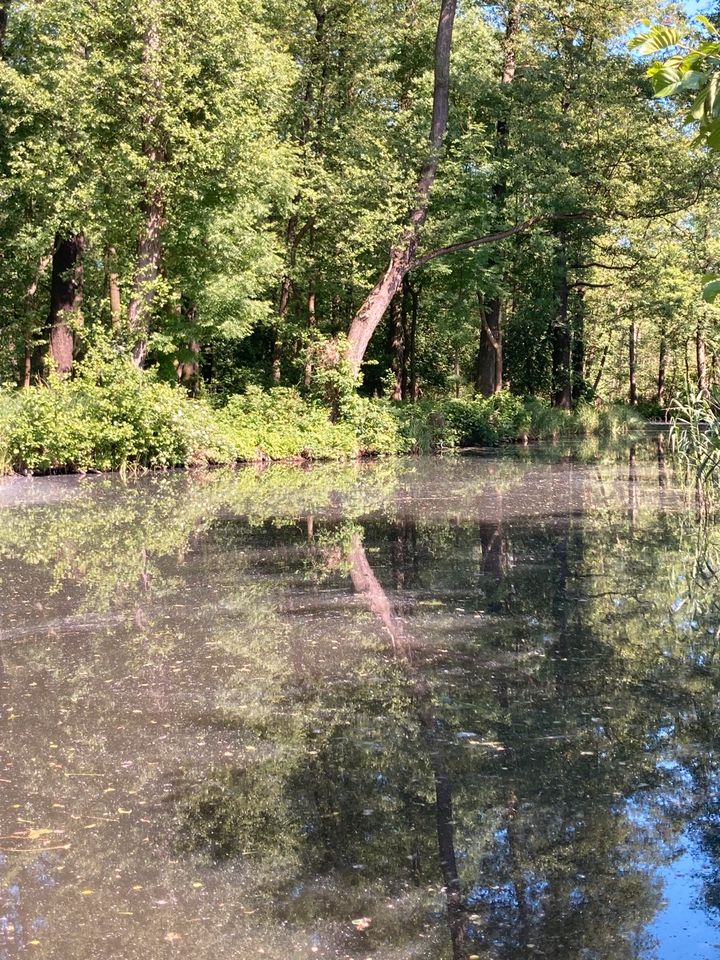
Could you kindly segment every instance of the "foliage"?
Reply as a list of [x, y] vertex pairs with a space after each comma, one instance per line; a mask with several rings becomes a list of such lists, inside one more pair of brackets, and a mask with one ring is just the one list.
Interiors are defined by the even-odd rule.
[[141, 373], [128, 364], [108, 362], [82, 364], [78, 377], [70, 382], [52, 377], [47, 385], [3, 393], [0, 403], [0, 437], [4, 461], [20, 471], [43, 472], [123, 469], [132, 464], [150, 468], [165, 468], [184, 464], [225, 463], [235, 460], [235, 448], [229, 435], [217, 424], [209, 407], [201, 401], [190, 401], [184, 391], [160, 382], [150, 373]]
[[37, 473], [124, 469], [132, 465], [153, 469], [184, 465], [225, 464], [240, 461], [299, 459], [338, 459], [403, 452], [404, 446], [396, 419], [387, 402], [370, 400], [353, 395], [347, 398], [340, 416], [333, 422], [329, 409], [313, 399], [304, 399], [297, 390], [278, 388], [267, 392], [250, 386], [244, 394], [233, 396], [217, 410], [203, 400], [189, 398], [184, 389], [159, 381], [151, 371], [141, 372], [126, 362], [94, 352], [79, 368], [73, 381], [51, 377], [47, 384], [22, 390], [5, 389], [0, 395], [0, 468]]
[[[76, 361], [98, 342], [110, 339], [119, 351], [147, 342], [146, 364], [171, 383], [179, 376], [194, 392], [226, 398], [251, 386], [306, 386], [322, 406], [348, 407], [355, 385], [340, 363], [327, 363], [329, 349], [340, 349], [352, 318], [387, 261], [424, 159], [430, 113], [437, 0], [358, 2], [167, 0], [22, 3], [9, 0], [0, 43], [0, 382], [42, 381], [50, 370], [53, 262], [64, 237], [82, 236], [77, 299], [70, 318]], [[371, 344], [360, 393], [416, 399], [469, 393], [477, 386], [483, 314], [494, 304], [502, 313], [503, 383], [515, 392], [557, 400], [558, 377], [572, 380], [572, 399], [622, 400], [629, 394], [629, 334], [635, 330], [637, 397], [664, 407], [684, 387], [686, 344], [700, 326], [710, 356], [715, 352], [718, 319], [697, 293], [701, 277], [718, 269], [716, 157], [693, 149], [678, 119], [688, 113], [686, 87], [706, 83], [701, 129], [714, 121], [714, 27], [705, 20], [701, 37], [667, 22], [641, 52], [658, 52], [662, 43], [690, 40], [677, 71], [683, 84], [661, 110], [651, 99], [643, 65], [627, 49], [626, 37], [640, 17], [665, 15], [658, 5], [625, 0], [608, 10], [592, 5], [460, 4], [455, 30], [448, 135], [419, 254], [471, 240], [532, 219], [534, 225], [504, 240], [451, 253], [412, 270]], [[452, 408], [445, 415], [481, 442], [497, 442], [511, 426], [471, 424], [475, 413]], [[362, 449], [393, 446], [388, 417], [378, 437], [359, 441]], [[418, 410], [411, 436], [433, 427]], [[510, 83], [503, 64], [510, 53], [516, 68]], [[557, 360], [563, 336], [572, 356]], [[143, 277], [148, 256], [154, 257], [153, 277]], [[520, 20], [508, 35], [514, 9]]]
[[302, 458], [311, 459], [336, 459], [354, 455], [357, 450], [356, 438], [353, 431], [344, 423], [331, 423], [327, 409], [316, 403], [304, 401], [296, 390], [280, 388], [265, 392], [253, 386], [244, 394], [232, 397], [218, 415], [231, 431], [242, 460]]
[[690, 392], [686, 397], [676, 399], [671, 409], [672, 422], [671, 429], [671, 440], [673, 448], [682, 463], [694, 473], [700, 481], [711, 480], [715, 483], [720, 479], [718, 472], [720, 465], [720, 403], [717, 397], [703, 392]]
[[579, 404], [574, 412], [561, 410], [537, 399], [524, 400], [505, 391], [486, 399], [455, 399], [436, 404], [428, 401], [403, 409], [400, 414], [404, 433], [412, 449], [423, 452], [471, 446], [493, 446], [516, 441], [558, 439], [577, 436], [619, 436], [641, 429], [644, 423], [642, 416], [632, 408], [620, 405], [601, 405]]

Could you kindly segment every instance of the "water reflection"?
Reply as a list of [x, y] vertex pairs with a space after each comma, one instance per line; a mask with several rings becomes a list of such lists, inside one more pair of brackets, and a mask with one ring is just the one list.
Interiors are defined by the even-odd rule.
[[471, 958], [677, 958], [680, 934], [696, 958], [714, 956], [720, 903], [720, 808], [718, 804], [717, 527], [676, 479], [662, 441], [601, 454], [589, 445], [513, 450], [487, 456], [331, 467], [148, 477], [126, 484], [107, 478], [46, 480], [42, 498], [31, 483], [26, 503], [4, 506], [0, 542], [3, 718], [0, 957], [124, 958], [185, 957]]

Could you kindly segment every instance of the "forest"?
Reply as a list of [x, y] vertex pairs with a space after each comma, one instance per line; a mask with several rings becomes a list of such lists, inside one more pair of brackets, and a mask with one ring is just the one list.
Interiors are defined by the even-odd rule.
[[720, 10], [651, 0], [0, 0], [0, 719], [0, 960], [717, 960], [720, 922]]
[[[293, 456], [344, 456], [596, 430], [601, 420], [615, 429], [638, 414], [661, 419], [680, 397], [709, 394], [718, 377], [718, 308], [703, 297], [703, 284], [719, 266], [717, 177], [720, 163], [712, 136], [714, 92], [686, 123], [694, 89], [705, 95], [714, 81], [713, 18], [687, 26], [682, 8], [641, 0], [485, 4], [471, 0], [137, 0], [3, 0], [0, 4], [0, 465], [5, 469], [50, 470]], [[706, 64], [653, 63], [662, 49], [677, 46], [700, 31]]]

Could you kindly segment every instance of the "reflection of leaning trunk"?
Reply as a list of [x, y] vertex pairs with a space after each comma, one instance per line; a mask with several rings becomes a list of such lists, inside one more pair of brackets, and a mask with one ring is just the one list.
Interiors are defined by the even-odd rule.
[[388, 597], [373, 571], [368, 560], [360, 537], [356, 534], [353, 538], [352, 545], [349, 555], [351, 578], [356, 592], [364, 599], [372, 613], [381, 621], [390, 638], [394, 655], [405, 659], [408, 663], [412, 662], [411, 649], [406, 636], [404, 625], [395, 613]]
[[431, 698], [425, 682], [413, 667], [413, 644], [404, 624], [397, 615], [390, 600], [371, 567], [360, 536], [355, 534], [348, 556], [351, 577], [355, 590], [378, 619], [389, 636], [394, 657], [404, 665], [413, 697], [418, 707], [418, 715], [429, 750], [435, 784], [437, 834], [439, 858], [446, 894], [447, 913], [454, 960], [467, 960], [468, 955], [465, 946], [466, 905], [462, 897], [454, 846], [454, 832], [452, 782], [445, 762], [444, 747], [440, 724], [433, 712]]

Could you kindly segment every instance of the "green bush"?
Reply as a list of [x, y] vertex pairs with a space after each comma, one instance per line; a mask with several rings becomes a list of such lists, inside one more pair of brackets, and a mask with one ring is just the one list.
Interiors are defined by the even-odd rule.
[[47, 385], [0, 392], [0, 470], [38, 473], [125, 469], [132, 466], [151, 468], [264, 460], [335, 459], [414, 452], [436, 452], [461, 446], [491, 446], [527, 438], [557, 438], [602, 433], [614, 436], [631, 431], [643, 421], [634, 408], [580, 404], [574, 414], [557, 410], [538, 400], [525, 400], [504, 391], [488, 399], [455, 399], [399, 405], [383, 400], [363, 398], [347, 388], [334, 393], [335, 419], [319, 395], [304, 397], [294, 388], [276, 388], [268, 391], [252, 386], [216, 410], [201, 400], [191, 399], [181, 387], [160, 381], [152, 372], [142, 372], [111, 354], [98, 352], [80, 365], [74, 380], [51, 379]]
[[417, 452], [436, 452], [456, 447], [479, 446], [493, 446], [514, 441], [523, 437], [527, 432], [530, 421], [526, 407], [522, 399], [507, 392], [500, 392], [492, 397], [471, 399], [461, 398], [437, 402], [426, 401], [401, 409], [399, 416], [406, 447]]
[[315, 459], [341, 459], [359, 454], [359, 445], [352, 425], [343, 422], [331, 423], [328, 410], [315, 402], [303, 400], [297, 390], [290, 388], [276, 388], [264, 392], [259, 387], [250, 387], [245, 394], [233, 396], [216, 416], [229, 429], [237, 449], [239, 459], [251, 461], [261, 459], [281, 460], [294, 458]]
[[410, 449], [401, 429], [401, 424], [394, 405], [386, 400], [372, 400], [355, 394], [342, 399], [339, 413], [340, 421], [352, 429], [356, 438], [359, 454], [364, 455], [381, 455], [405, 453]]
[[199, 401], [191, 401], [183, 391], [122, 363], [98, 363], [95, 359], [91, 365], [81, 366], [75, 380], [51, 379], [47, 385], [5, 393], [0, 399], [0, 461], [20, 471], [39, 472], [63, 472], [92, 469], [103, 470], [123, 469], [132, 464], [152, 468], [201, 463], [226, 463], [236, 459], [236, 451], [231, 439], [221, 428], [209, 407]]

